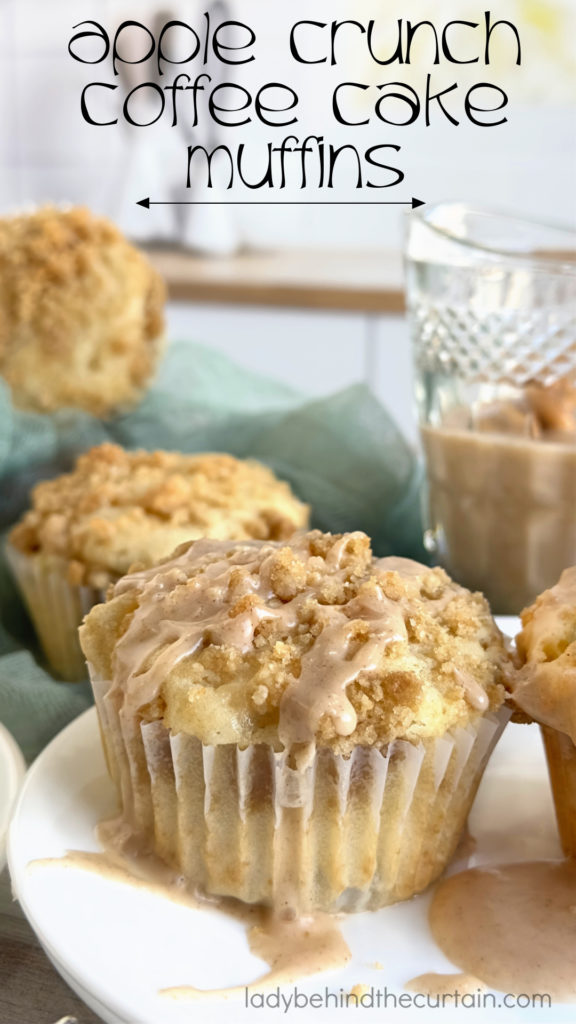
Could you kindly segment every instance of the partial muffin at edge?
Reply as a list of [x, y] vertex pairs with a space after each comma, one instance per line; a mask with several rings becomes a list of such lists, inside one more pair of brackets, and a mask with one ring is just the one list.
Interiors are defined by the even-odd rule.
[[522, 629], [515, 640], [521, 664], [514, 688], [514, 700], [523, 711], [536, 721], [565, 733], [576, 741], [576, 567], [565, 570], [557, 584], [541, 594], [531, 606], [521, 613]]
[[513, 690], [513, 698], [518, 707], [530, 718], [540, 724], [544, 743], [562, 847], [566, 856], [576, 856], [576, 567], [565, 569], [556, 585], [541, 594], [531, 606], [522, 612], [522, 629], [516, 639], [521, 665]]

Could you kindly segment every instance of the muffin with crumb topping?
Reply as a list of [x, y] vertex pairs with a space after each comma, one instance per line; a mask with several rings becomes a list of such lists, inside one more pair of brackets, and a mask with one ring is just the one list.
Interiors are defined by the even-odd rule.
[[82, 208], [60, 209], [48, 206], [32, 213], [0, 218], [0, 375], [7, 380], [16, 406], [30, 411], [51, 412], [63, 407], [79, 408], [102, 418], [135, 405], [156, 369], [165, 329], [164, 319], [165, 287], [145, 255], [129, 243], [112, 223]]
[[109, 768], [120, 796], [122, 833], [158, 855], [204, 893], [272, 906], [282, 913], [373, 909], [419, 892], [441, 873], [456, 847], [488, 756], [509, 716], [504, 704], [511, 660], [484, 598], [453, 583], [443, 571], [398, 558], [374, 559], [368, 537], [360, 532], [335, 536], [315, 532], [296, 535], [290, 542], [201, 540], [183, 546], [161, 565], [125, 576], [111, 589], [107, 602], [91, 610], [81, 629], [81, 644], [89, 663]]
[[515, 704], [531, 719], [541, 725], [562, 845], [566, 856], [576, 856], [576, 567], [565, 570], [555, 586], [541, 594], [532, 605], [522, 612], [522, 630], [515, 639], [522, 666], [517, 676], [513, 692]]
[[202, 537], [235, 539], [282, 540], [308, 525], [309, 509], [266, 467], [254, 461], [243, 461], [225, 454], [186, 455], [168, 452], [129, 451], [106, 443], [80, 456], [72, 472], [37, 485], [32, 492], [32, 507], [8, 535], [7, 558], [22, 591], [50, 665], [59, 676], [72, 681], [85, 675], [85, 663], [78, 644], [77, 629], [84, 615], [93, 604], [103, 599], [107, 587], [126, 573], [135, 564], [145, 567], [170, 554], [180, 543]]

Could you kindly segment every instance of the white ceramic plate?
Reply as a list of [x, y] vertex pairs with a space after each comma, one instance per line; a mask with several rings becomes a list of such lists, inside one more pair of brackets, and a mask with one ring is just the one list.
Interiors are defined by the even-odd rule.
[[[388, 996], [387, 1009], [362, 1007], [361, 1021], [382, 1023], [384, 1019], [407, 1022], [481, 1020], [494, 1024], [501, 1021], [550, 1021], [551, 1010], [482, 1008], [463, 1011], [392, 1007], [409, 979], [426, 972], [454, 973], [455, 969], [434, 945], [427, 927], [428, 894], [378, 912], [353, 915], [343, 921], [343, 931], [352, 952], [352, 961], [345, 969], [303, 980], [297, 987], [301, 1003], [306, 995], [332, 993], [332, 1006], [294, 1009], [246, 1007], [245, 996], [178, 1004], [158, 994], [162, 988], [189, 984], [203, 989], [243, 985], [259, 977], [267, 967], [249, 952], [242, 924], [212, 910], [191, 910], [155, 895], [81, 870], [28, 865], [36, 859], [60, 857], [68, 850], [98, 850], [93, 826], [113, 811], [114, 801], [101, 750], [95, 710], [86, 712], [55, 739], [30, 770], [11, 824], [8, 854], [13, 883], [24, 910], [54, 965], [85, 1002], [109, 1024], [228, 1024], [233, 1019], [255, 1021], [333, 1022], [348, 1011], [334, 1008], [334, 999], [359, 983]], [[560, 856], [545, 764], [536, 727], [510, 726], [491, 760], [472, 813], [471, 830], [478, 843], [473, 864]], [[573, 1020], [573, 1007], [554, 1007], [554, 1022]], [[294, 1000], [295, 988], [287, 985], [281, 994]]]
[[0, 724], [0, 874], [4, 868], [6, 861], [5, 854], [7, 833], [11, 814], [26, 770], [23, 756], [16, 742], [6, 728]]

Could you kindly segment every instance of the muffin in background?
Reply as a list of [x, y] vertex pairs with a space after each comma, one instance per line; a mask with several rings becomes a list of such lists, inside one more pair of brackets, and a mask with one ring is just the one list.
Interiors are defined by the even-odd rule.
[[181, 543], [200, 537], [240, 539], [283, 539], [308, 525], [309, 510], [271, 470], [255, 461], [243, 461], [226, 454], [185, 455], [167, 452], [128, 451], [111, 444], [100, 445], [80, 456], [72, 472], [36, 485], [31, 496], [32, 506], [10, 533], [6, 549], [7, 559], [24, 597], [51, 668], [65, 680], [85, 678], [86, 666], [77, 639], [78, 626], [92, 605], [104, 599], [107, 587], [126, 573], [132, 565], [148, 566], [171, 553]]
[[398, 558], [373, 559], [368, 537], [360, 532], [335, 536], [316, 531], [297, 535], [286, 543], [201, 540], [185, 545], [159, 566], [125, 576], [87, 617], [79, 633], [91, 674], [107, 760], [120, 799], [120, 833], [136, 848], [159, 855], [190, 885], [209, 895], [272, 906], [279, 914], [372, 910], [422, 891], [442, 872], [454, 852], [489, 755], [510, 715], [504, 704], [510, 657], [484, 598], [453, 583], [443, 571]]
[[63, 407], [74, 407], [104, 418], [135, 405], [156, 369], [163, 343], [165, 290], [163, 283], [142, 252], [133, 247], [110, 222], [82, 208], [62, 209], [47, 207], [32, 213], [0, 218], [0, 374], [9, 385], [15, 405], [28, 411], [51, 412]]
[[561, 842], [566, 856], [576, 857], [576, 566], [564, 571], [556, 585], [539, 596], [532, 606], [522, 612], [522, 630], [515, 639], [522, 665], [513, 690], [514, 701], [523, 712], [540, 724], [546, 753]]

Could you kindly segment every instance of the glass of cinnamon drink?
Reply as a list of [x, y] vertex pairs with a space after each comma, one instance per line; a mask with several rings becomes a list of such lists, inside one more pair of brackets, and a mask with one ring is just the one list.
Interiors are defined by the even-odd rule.
[[427, 475], [425, 544], [452, 577], [470, 589], [483, 591], [497, 614], [517, 614], [557, 580], [563, 569], [576, 563], [576, 232], [530, 222], [455, 203], [427, 207], [409, 217], [406, 249], [407, 291], [416, 375], [416, 392]]

